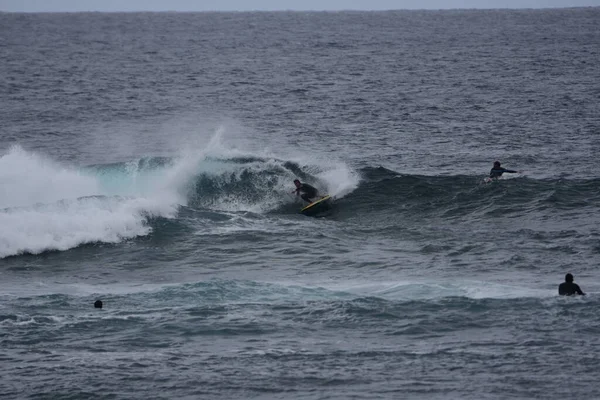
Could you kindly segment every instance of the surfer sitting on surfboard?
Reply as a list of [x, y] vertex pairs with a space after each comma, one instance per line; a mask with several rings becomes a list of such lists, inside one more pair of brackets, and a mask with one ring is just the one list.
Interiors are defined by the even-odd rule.
[[299, 179], [295, 179], [294, 182], [296, 189], [291, 193], [296, 193], [296, 195], [300, 195], [302, 199], [309, 203], [309, 204], [313, 202], [312, 199], [318, 197], [318, 190], [314, 187], [306, 183], [301, 183]]
[[501, 167], [501, 163], [499, 161], [495, 161], [493, 165], [493, 167], [490, 172], [489, 178], [494, 179], [501, 177], [503, 173], [518, 173], [519, 171], [512, 170], [506, 169]]

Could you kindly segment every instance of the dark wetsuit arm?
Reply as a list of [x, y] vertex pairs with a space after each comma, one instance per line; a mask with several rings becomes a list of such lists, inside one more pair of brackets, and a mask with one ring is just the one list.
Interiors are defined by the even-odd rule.
[[585, 294], [580, 288], [577, 284], [574, 284], [574, 288], [576, 293], [580, 295], [585, 295]]
[[519, 172], [515, 170], [511, 170], [503, 168], [492, 168], [490, 172], [490, 178], [496, 178], [500, 177], [503, 173], [517, 173]]

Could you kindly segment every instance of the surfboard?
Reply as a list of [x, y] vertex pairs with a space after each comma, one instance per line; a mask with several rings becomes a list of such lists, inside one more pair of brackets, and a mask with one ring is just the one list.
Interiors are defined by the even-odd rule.
[[320, 199], [308, 205], [300, 210], [301, 214], [309, 216], [314, 216], [322, 213], [331, 209], [332, 199], [330, 195], [326, 195]]

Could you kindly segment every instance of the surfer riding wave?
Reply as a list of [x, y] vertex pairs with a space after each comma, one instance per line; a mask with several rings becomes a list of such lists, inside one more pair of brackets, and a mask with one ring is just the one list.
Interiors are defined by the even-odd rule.
[[314, 187], [306, 183], [301, 183], [299, 179], [295, 179], [294, 182], [296, 189], [291, 193], [296, 193], [296, 195], [300, 195], [302, 199], [312, 205], [313, 200], [318, 196], [318, 190]]

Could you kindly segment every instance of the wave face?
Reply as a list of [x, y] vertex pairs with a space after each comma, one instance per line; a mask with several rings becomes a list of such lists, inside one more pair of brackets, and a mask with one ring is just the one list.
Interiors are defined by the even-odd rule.
[[[209, 152], [201, 152], [173, 157], [149, 157], [127, 162], [77, 168], [61, 165], [35, 153], [28, 152], [16, 146], [0, 158], [6, 191], [0, 200], [0, 257], [27, 253], [36, 254], [50, 250], [65, 250], [84, 244], [99, 242], [114, 243], [149, 234], [152, 230], [151, 221], [156, 218], [176, 219], [180, 208], [207, 210], [215, 213], [234, 212], [268, 213], [285, 208], [296, 201], [290, 190], [294, 178], [307, 179], [326, 193], [342, 196], [352, 188], [358, 180], [349, 168], [342, 164], [314, 168], [312, 173], [303, 172], [296, 162], [239, 155], [214, 155]], [[337, 177], [344, 177], [341, 183]]]
[[404, 175], [382, 167], [366, 168], [360, 171], [362, 179], [359, 188], [345, 199], [351, 211], [364, 213], [375, 212], [393, 212], [417, 218], [429, 218], [440, 217], [452, 219], [461, 218], [467, 220], [475, 218], [491, 218], [499, 214], [511, 215], [535, 213], [552, 213], [560, 211], [576, 210], [582, 212], [594, 210], [600, 197], [598, 189], [600, 179], [535, 179], [524, 177], [505, 177], [494, 182], [486, 183], [481, 176], [432, 176]]

